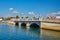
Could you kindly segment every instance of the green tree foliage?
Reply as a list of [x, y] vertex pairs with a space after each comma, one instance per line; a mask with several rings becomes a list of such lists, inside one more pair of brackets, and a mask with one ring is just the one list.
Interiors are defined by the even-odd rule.
[[19, 18], [19, 16], [16, 16], [16, 18]]

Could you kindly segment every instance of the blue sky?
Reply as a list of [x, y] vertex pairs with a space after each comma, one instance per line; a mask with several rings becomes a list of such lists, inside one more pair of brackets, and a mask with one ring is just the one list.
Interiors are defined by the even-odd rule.
[[[32, 13], [33, 15], [31, 16], [36, 15], [43, 15], [41, 16], [45, 17], [49, 14], [55, 13], [60, 12], [60, 0], [0, 0], [0, 17], [2, 17], [3, 15], [3, 17], [16, 16], [17, 15], [21, 16], [25, 16], [28, 15], [26, 16], [30, 15], [30, 17]], [[60, 13], [58, 13], [58, 14], [59, 14]]]

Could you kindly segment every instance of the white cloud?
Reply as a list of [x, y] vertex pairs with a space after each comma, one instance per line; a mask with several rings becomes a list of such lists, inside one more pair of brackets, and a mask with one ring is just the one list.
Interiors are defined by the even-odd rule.
[[28, 14], [35, 15], [34, 12], [28, 12]]
[[25, 13], [20, 13], [23, 14]]
[[12, 13], [16, 13], [16, 14], [20, 12], [16, 11], [13, 11]]
[[8, 9], [12, 12], [10, 13], [15, 13], [16, 14], [20, 12], [17, 11], [13, 9], [15, 8], [10, 8]]
[[56, 12], [50, 13], [53, 15], [60, 14], [60, 11]]
[[48, 15], [49, 16], [53, 16], [60, 15], [60, 11], [56, 12], [53, 12]]
[[53, 15], [58, 13], [54, 12], [50, 14], [52, 14]]
[[34, 12], [28, 12], [29, 15], [27, 15], [31, 18], [35, 16], [36, 16]]
[[57, 14], [60, 14], [60, 11], [58, 11]]
[[13, 8], [9, 8], [10, 11], [15, 10]]

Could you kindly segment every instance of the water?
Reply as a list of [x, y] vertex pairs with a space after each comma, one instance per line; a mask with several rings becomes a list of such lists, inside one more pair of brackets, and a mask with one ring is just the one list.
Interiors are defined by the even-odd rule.
[[42, 36], [43, 40], [60, 40], [60, 32], [56, 31], [44, 30], [42, 30]]
[[60, 40], [60, 32], [51, 31], [47, 30], [44, 30], [36, 28], [32, 28], [21, 26], [17, 26], [5, 24], [0, 24], [0, 40]]
[[21, 26], [23, 27], [11, 25], [4, 24], [0, 24], [0, 40], [40, 40], [41, 39], [40, 36], [40, 29], [33, 28], [29, 28], [31, 29]]

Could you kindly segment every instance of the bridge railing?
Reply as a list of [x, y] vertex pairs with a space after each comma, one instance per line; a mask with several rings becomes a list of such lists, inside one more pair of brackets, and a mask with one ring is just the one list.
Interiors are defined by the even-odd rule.
[[41, 21], [41, 19], [18, 19], [20, 20], [15, 20], [18, 21]]

